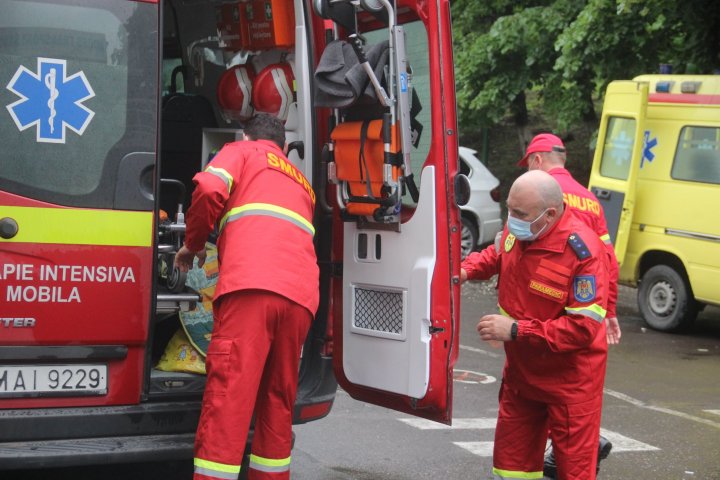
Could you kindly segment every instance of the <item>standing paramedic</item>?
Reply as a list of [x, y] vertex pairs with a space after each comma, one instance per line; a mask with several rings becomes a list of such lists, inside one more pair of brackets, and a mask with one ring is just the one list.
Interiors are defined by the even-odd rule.
[[[576, 181], [565, 167], [566, 159], [566, 149], [561, 139], [553, 134], [543, 133], [535, 136], [530, 142], [522, 159], [518, 162], [518, 166], [525, 167], [529, 170], [541, 170], [550, 174], [560, 184], [566, 206], [570, 209], [590, 228], [594, 231], [604, 243], [611, 258], [610, 284], [606, 322], [608, 344], [618, 344], [621, 337], [621, 330], [617, 317], [616, 310], [619, 268], [612, 243], [608, 231], [603, 209], [595, 195]], [[599, 460], [607, 458], [612, 448], [611, 442], [601, 435], [599, 441]], [[556, 468], [552, 447], [546, 455], [545, 464], [545, 474], [552, 477]]]
[[255, 422], [248, 476], [252, 480], [285, 480], [290, 478], [292, 418], [297, 386], [300, 352], [319, 302], [318, 267], [313, 241], [313, 214], [315, 195], [309, 183], [284, 155], [285, 133], [282, 121], [260, 113], [245, 124], [242, 141], [225, 145], [203, 172], [198, 173], [193, 180], [196, 185], [188, 212], [185, 241], [174, 262], [183, 272], [192, 267], [193, 258], [197, 256], [199, 265], [204, 264], [206, 239], [217, 225], [220, 271], [213, 304], [214, 326], [207, 354], [207, 381], [195, 443], [194, 480], [235, 479], [239, 475], [252, 415], [255, 411]]
[[508, 217], [507, 225], [497, 243], [480, 252], [472, 253], [462, 262], [462, 279], [486, 279], [498, 273], [498, 302], [500, 314], [483, 315], [476, 329], [484, 341], [504, 342], [506, 357], [499, 399], [499, 411], [494, 443], [493, 470], [495, 479], [542, 478], [545, 447], [548, 431], [555, 446], [558, 478], [565, 480], [591, 480], [596, 478], [597, 448], [601, 416], [607, 349], [605, 323], [609, 284], [609, 258], [605, 247], [596, 234], [564, 206], [562, 192], [557, 182], [544, 171], [530, 171], [519, 177], [511, 187], [507, 201]]

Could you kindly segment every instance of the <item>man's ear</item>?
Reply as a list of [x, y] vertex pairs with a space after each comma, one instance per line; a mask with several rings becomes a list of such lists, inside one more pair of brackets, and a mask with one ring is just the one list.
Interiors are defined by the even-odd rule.
[[561, 213], [561, 211], [556, 207], [550, 207], [547, 212], [548, 214], [553, 220], [559, 217]]

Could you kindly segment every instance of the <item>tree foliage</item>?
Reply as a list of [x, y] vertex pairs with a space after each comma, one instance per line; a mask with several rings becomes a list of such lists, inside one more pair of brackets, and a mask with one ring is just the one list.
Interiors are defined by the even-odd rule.
[[453, 2], [457, 93], [461, 125], [465, 128], [493, 126], [511, 114], [521, 126], [526, 120], [526, 99], [530, 92], [537, 97], [546, 117], [554, 122], [553, 128], [563, 131], [576, 122], [595, 118], [594, 100], [600, 96], [609, 82], [616, 79], [630, 79], [637, 75], [656, 71], [660, 62], [673, 64], [675, 73], [710, 73], [720, 67], [720, 2], [712, 0], [558, 0], [541, 2], [496, 0], [489, 2], [478, 0], [457, 0]]

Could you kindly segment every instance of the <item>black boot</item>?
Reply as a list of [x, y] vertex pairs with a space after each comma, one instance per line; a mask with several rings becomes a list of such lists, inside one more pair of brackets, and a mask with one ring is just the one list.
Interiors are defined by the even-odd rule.
[[[555, 460], [552, 444], [548, 449], [544, 459], [543, 475], [547, 477], [554, 479], [557, 473], [557, 467]], [[609, 440], [602, 436], [599, 437], [598, 456], [598, 461], [596, 469], [596, 475], [599, 471], [600, 465], [600, 461], [608, 457], [612, 449], [612, 444]]]
[[599, 439], [598, 456], [598, 461], [597, 465], [596, 474], [599, 472], [601, 459], [602, 460], [608, 457], [612, 449], [612, 443], [606, 438], [600, 435]]
[[548, 449], [545, 455], [544, 460], [543, 472], [544, 476], [552, 479], [556, 478], [557, 468], [555, 461], [553, 449], [551, 445]]

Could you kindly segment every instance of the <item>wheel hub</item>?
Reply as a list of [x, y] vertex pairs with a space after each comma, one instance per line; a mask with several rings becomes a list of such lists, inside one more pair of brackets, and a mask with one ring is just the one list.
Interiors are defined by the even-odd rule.
[[649, 292], [649, 306], [656, 315], [663, 316], [668, 316], [674, 311], [677, 299], [676, 292], [670, 283], [663, 281], [664, 282], [659, 282], [652, 286]]

